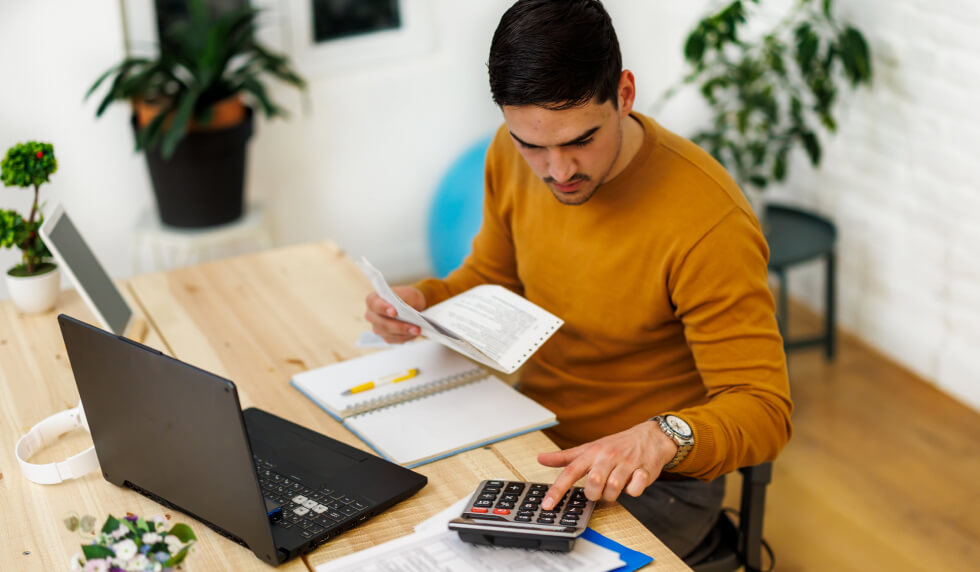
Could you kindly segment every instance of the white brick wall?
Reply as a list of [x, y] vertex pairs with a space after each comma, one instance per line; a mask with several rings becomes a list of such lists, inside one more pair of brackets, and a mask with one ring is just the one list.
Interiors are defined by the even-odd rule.
[[[874, 51], [875, 81], [873, 90], [844, 98], [840, 133], [826, 145], [825, 161], [820, 171], [813, 171], [797, 156], [789, 185], [773, 193], [775, 198], [813, 208], [837, 222], [839, 234], [839, 323], [899, 362], [980, 411], [980, 149], [980, 2], [965, 0], [931, 2], [917, 0], [837, 0], [839, 10], [865, 32]], [[822, 311], [822, 267], [814, 265], [791, 275], [791, 292]]]

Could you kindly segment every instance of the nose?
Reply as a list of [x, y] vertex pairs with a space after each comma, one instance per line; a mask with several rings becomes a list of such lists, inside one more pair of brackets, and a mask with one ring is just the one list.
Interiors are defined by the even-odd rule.
[[558, 183], [566, 183], [575, 173], [576, 168], [575, 163], [570, 155], [560, 148], [549, 150], [549, 156], [548, 175]]

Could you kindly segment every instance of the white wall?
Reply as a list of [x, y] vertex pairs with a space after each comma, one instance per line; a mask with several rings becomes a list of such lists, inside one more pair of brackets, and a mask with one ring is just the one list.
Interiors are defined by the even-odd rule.
[[[840, 323], [910, 368], [980, 409], [980, 363], [967, 354], [980, 345], [980, 207], [975, 150], [980, 148], [980, 112], [974, 102], [980, 76], [980, 5], [971, 0], [863, 0], [837, 0], [840, 11], [866, 31], [875, 53], [875, 90], [845, 99], [840, 134], [827, 145], [823, 170], [813, 173], [801, 159], [795, 162], [791, 184], [772, 193], [777, 198], [811, 207], [837, 221], [840, 237]], [[289, 122], [260, 123], [250, 149], [248, 195], [270, 206], [279, 245], [332, 237], [352, 254], [367, 256], [394, 279], [420, 274], [428, 269], [424, 237], [427, 204], [442, 173], [464, 146], [495, 128], [501, 119], [488, 94], [485, 66], [489, 41], [497, 20], [511, 0], [428, 0], [434, 48], [419, 56], [310, 78], [310, 113], [302, 113], [299, 97], [286, 89], [275, 92], [295, 112]], [[139, 211], [153, 205], [143, 157], [133, 154], [126, 110], [120, 105], [96, 122], [93, 102], [83, 105], [80, 98], [94, 77], [124, 55], [118, 0], [0, 1], [0, 148], [31, 138], [54, 142], [61, 167], [42, 196], [64, 202], [112, 275], [123, 278], [132, 272], [129, 241]], [[624, 52], [624, 63], [637, 74], [639, 110], [648, 111], [658, 94], [682, 72], [680, 52], [684, 34], [709, 3], [607, 0]], [[681, 133], [692, 133], [701, 109], [696, 99], [678, 99], [658, 118]], [[822, 301], [819, 266], [792, 273], [793, 292], [818, 308]], [[30, 196], [25, 190], [0, 188], [0, 205], [26, 210]], [[16, 252], [0, 250], [0, 269], [14, 264]]]

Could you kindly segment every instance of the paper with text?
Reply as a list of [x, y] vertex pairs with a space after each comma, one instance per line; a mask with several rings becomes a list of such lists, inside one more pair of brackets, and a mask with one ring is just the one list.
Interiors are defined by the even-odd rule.
[[480, 285], [420, 312], [405, 303], [393, 292], [381, 273], [363, 258], [357, 264], [371, 282], [380, 297], [395, 307], [398, 319], [411, 323], [419, 327], [423, 335], [439, 342], [483, 364], [506, 373], [514, 372], [563, 324], [562, 320], [522, 297], [498, 285]]

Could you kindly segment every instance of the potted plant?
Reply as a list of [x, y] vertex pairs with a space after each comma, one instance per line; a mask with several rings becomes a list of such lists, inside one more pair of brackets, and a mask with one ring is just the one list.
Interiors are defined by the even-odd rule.
[[301, 89], [305, 89], [305, 82], [291, 67], [286, 57], [272, 52], [254, 39], [258, 10], [249, 7], [213, 16], [201, 0], [191, 1], [188, 19], [173, 24], [166, 30], [156, 58], [128, 57], [98, 78], [86, 94], [86, 99], [107, 82], [109, 86], [96, 111], [97, 118], [114, 102], [127, 101], [134, 107], [133, 120], [137, 149], [145, 152], [160, 215], [165, 224], [178, 227], [206, 227], [234, 221], [242, 215], [247, 142], [253, 131], [253, 111], [243, 101], [243, 96], [250, 97], [269, 118], [285, 116], [286, 111], [272, 101], [263, 82], [264, 76], [269, 75]]
[[0, 176], [5, 186], [14, 186], [34, 189], [33, 203], [27, 221], [15, 210], [0, 210], [0, 247], [7, 248], [18, 247], [22, 252], [22, 262], [7, 270], [5, 278], [8, 290], [15, 305], [24, 313], [35, 313], [47, 311], [55, 305], [60, 288], [60, 276], [56, 265], [51, 261], [52, 255], [43, 242], [38, 231], [44, 221], [39, 205], [39, 189], [58, 168], [52, 144], [31, 141], [10, 147], [0, 165]]
[[683, 55], [691, 69], [679, 84], [668, 90], [660, 100], [661, 104], [675, 94], [683, 85], [696, 84], [711, 110], [711, 126], [698, 132], [691, 139], [708, 151], [731, 172], [752, 203], [759, 218], [763, 216], [762, 191], [773, 181], [785, 181], [788, 172], [790, 151], [802, 147], [814, 167], [820, 164], [822, 151], [818, 131], [836, 132], [835, 108], [842, 83], [852, 89], [870, 85], [872, 77], [870, 50], [862, 32], [840, 21], [834, 16], [832, 0], [797, 0], [774, 27], [750, 39], [743, 33], [750, 16], [750, 4], [760, 4], [759, 0], [735, 0], [700, 21], [686, 39]]

